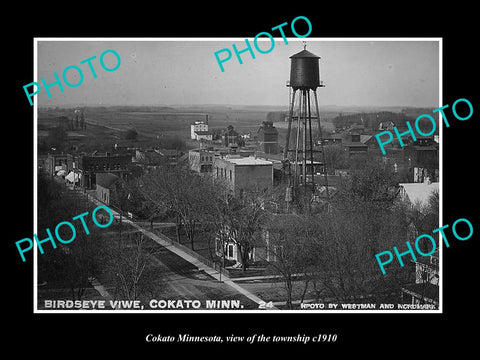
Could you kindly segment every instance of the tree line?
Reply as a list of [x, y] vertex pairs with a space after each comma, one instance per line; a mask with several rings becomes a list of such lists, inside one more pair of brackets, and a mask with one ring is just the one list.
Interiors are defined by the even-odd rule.
[[[418, 111], [407, 111], [405, 110], [401, 112], [396, 112], [384, 111], [368, 113], [363, 112], [361, 113], [350, 113], [346, 114], [340, 113], [339, 115], [332, 119], [332, 122], [337, 129], [342, 128], [347, 128], [355, 124], [364, 126], [365, 130], [374, 131], [374, 132], [378, 130], [381, 123], [385, 123], [392, 122], [397, 128], [402, 129], [407, 127], [406, 123], [409, 122], [413, 128], [418, 115], [431, 112], [421, 113], [417, 115]], [[430, 120], [422, 117], [418, 122], [419, 129], [424, 133], [430, 133], [433, 126]], [[434, 118], [436, 122], [436, 128], [438, 129], [438, 118]], [[439, 133], [437, 129], [435, 133]]]

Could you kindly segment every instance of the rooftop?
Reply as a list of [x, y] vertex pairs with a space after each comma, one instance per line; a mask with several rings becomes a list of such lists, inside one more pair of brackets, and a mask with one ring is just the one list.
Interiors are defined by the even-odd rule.
[[119, 177], [111, 173], [100, 173], [96, 175], [96, 184], [101, 186], [105, 188], [110, 188], [114, 183], [120, 179]]
[[439, 183], [437, 182], [428, 183], [424, 182], [425, 183], [400, 183], [399, 185], [403, 188], [411, 203], [414, 204], [418, 202], [422, 204], [427, 203], [430, 195], [435, 191], [439, 191]]
[[319, 59], [320, 57], [304, 49], [298, 53], [297, 53], [293, 55], [289, 57], [291, 58], [317, 58]]
[[346, 141], [341, 144], [347, 147], [355, 147], [353, 146], [363, 147], [367, 148], [369, 146], [365, 144], [362, 142], [358, 142]]
[[200, 135], [211, 135], [214, 133], [210, 131], [195, 131], [195, 134]]
[[272, 162], [266, 160], [253, 157], [235, 157], [233, 158], [228, 156], [223, 159], [229, 162], [233, 163], [236, 165], [272, 165]]

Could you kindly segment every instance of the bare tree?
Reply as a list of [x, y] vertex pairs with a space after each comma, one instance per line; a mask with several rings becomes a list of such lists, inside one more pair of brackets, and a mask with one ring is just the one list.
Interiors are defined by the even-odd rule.
[[[227, 224], [229, 217], [231, 214], [230, 207], [233, 200], [233, 194], [228, 189], [225, 182], [221, 179], [211, 178], [211, 187], [205, 187], [206, 194], [209, 198], [209, 202], [205, 204], [204, 220], [209, 226], [211, 234], [210, 238], [215, 242], [215, 254], [212, 253], [210, 242], [208, 244], [211, 256], [213, 260], [220, 263], [220, 268], [225, 268], [226, 249], [226, 245], [233, 240], [229, 231]], [[219, 260], [216, 254], [219, 248], [221, 255]]]
[[332, 144], [334, 145], [330, 145], [324, 146], [325, 160], [327, 169], [335, 169], [344, 168], [348, 166], [348, 158], [344, 148], [340, 145]]
[[286, 305], [288, 309], [293, 309], [293, 292], [295, 283], [300, 283], [299, 278], [304, 278], [303, 286], [302, 301], [304, 299], [310, 279], [310, 273], [314, 259], [311, 247], [309, 243], [310, 240], [308, 228], [310, 224], [308, 220], [302, 216], [291, 214], [272, 215], [269, 222], [265, 227], [267, 240], [266, 249], [268, 261], [271, 269], [282, 278], [286, 292]]
[[245, 191], [241, 197], [236, 197], [232, 196], [228, 199], [228, 203], [224, 210], [225, 231], [229, 239], [234, 242], [240, 255], [242, 269], [244, 273], [249, 266], [251, 256], [259, 239], [261, 238], [262, 226], [265, 219], [265, 201], [269, 197], [269, 193], [252, 189], [254, 190]]
[[273, 198], [269, 191], [263, 191], [256, 189], [250, 189], [243, 191], [242, 196], [235, 196], [229, 189], [225, 183], [218, 179], [211, 179], [204, 188], [204, 194], [208, 198], [203, 207], [205, 216], [203, 221], [209, 224], [213, 236], [221, 247], [222, 257], [222, 267], [224, 264], [226, 245], [230, 243], [236, 246], [243, 272], [248, 268], [251, 261], [251, 256], [261, 236], [263, 224], [269, 211], [268, 209]]
[[148, 241], [140, 231], [135, 233], [129, 233], [121, 248], [113, 249], [110, 258], [110, 266], [115, 275], [116, 283], [115, 296], [125, 300], [138, 300], [145, 296], [147, 299], [154, 289], [162, 286], [158, 281], [158, 275], [152, 271], [151, 261], [150, 257], [154, 254], [154, 247], [148, 247]]
[[204, 204], [209, 200], [205, 197], [208, 180], [190, 172], [188, 168], [179, 165], [174, 167], [165, 166], [154, 170], [140, 179], [143, 186], [139, 187], [143, 195], [158, 208], [164, 208], [175, 214], [175, 221], [177, 226], [177, 230], [182, 227], [186, 236], [190, 243], [192, 249], [194, 249], [194, 239], [204, 212]]

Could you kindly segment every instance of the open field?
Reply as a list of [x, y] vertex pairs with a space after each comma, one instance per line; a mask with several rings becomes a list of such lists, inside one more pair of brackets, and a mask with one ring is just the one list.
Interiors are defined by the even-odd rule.
[[[234, 126], [235, 130], [241, 134], [251, 133], [254, 137], [263, 121], [267, 120], [268, 113], [276, 113], [275, 119], [282, 119], [281, 113], [287, 113], [287, 107], [275, 106], [239, 106], [217, 105], [204, 105], [200, 106], [165, 107], [138, 106], [84, 107], [87, 131], [80, 131], [76, 140], [82, 144], [79, 149], [89, 151], [105, 151], [116, 144], [120, 146], [139, 147], [148, 147], [156, 144], [158, 140], [165, 137], [178, 136], [186, 142], [188, 148], [197, 147], [198, 143], [190, 141], [190, 125], [196, 121], [204, 121], [208, 115], [209, 129], [220, 128], [224, 129], [229, 125]], [[38, 114], [38, 122], [39, 136], [46, 136], [47, 130], [58, 125], [58, 117], [73, 118], [75, 108], [40, 108]], [[329, 120], [338, 115], [335, 108], [335, 112], [322, 112], [323, 127], [330, 130], [334, 127]], [[286, 132], [286, 122], [277, 120], [274, 125], [278, 128], [280, 144], [284, 141]], [[135, 141], [123, 139], [125, 131], [132, 128], [136, 129], [138, 135]]]
[[[186, 138], [190, 137], [190, 124], [196, 121], [203, 121], [208, 113], [208, 121], [211, 128], [219, 127], [224, 128], [232, 124], [238, 132], [245, 133], [257, 130], [270, 111], [283, 111], [282, 107], [240, 107], [236, 108], [228, 106], [206, 106], [204, 107], [188, 107], [180, 108], [160, 107], [156, 108], [148, 107], [85, 107], [85, 117], [87, 122], [106, 126], [120, 130], [135, 128], [139, 133], [155, 137], [175, 134]], [[70, 118], [73, 116], [73, 109], [39, 109], [39, 125], [54, 126], [54, 119], [61, 116], [66, 116]]]
[[[273, 120], [275, 125], [279, 132], [279, 143], [284, 145], [287, 128], [287, 123], [283, 120], [288, 111], [288, 104], [284, 106], [267, 106], [253, 105], [249, 106], [231, 105], [154, 106], [88, 106], [83, 108], [87, 125], [86, 131], [76, 131], [76, 141], [81, 144], [77, 149], [88, 151], [105, 151], [112, 148], [116, 144], [120, 146], [135, 147], [144, 147], [157, 146], [159, 141], [163, 138], [175, 136], [179, 137], [185, 141], [187, 148], [192, 148], [199, 145], [195, 142], [190, 140], [190, 125], [196, 121], [204, 121], [208, 117], [209, 129], [219, 128], [224, 129], [229, 125], [234, 126], [235, 130], [241, 134], [251, 133], [254, 137], [263, 121], [268, 119]], [[415, 108], [387, 107], [358, 107], [320, 106], [320, 112], [322, 127], [327, 131], [332, 131], [334, 127], [332, 120], [340, 114], [377, 112], [378, 111], [388, 111], [407, 114], [411, 116], [417, 116], [421, 113], [425, 113], [427, 109]], [[40, 108], [38, 112], [38, 122], [39, 136], [45, 136], [48, 129], [58, 125], [58, 118], [63, 117], [73, 119], [75, 107], [65, 108]], [[134, 140], [126, 140], [124, 135], [127, 130], [134, 128], [139, 136]], [[316, 129], [316, 119], [311, 125]]]

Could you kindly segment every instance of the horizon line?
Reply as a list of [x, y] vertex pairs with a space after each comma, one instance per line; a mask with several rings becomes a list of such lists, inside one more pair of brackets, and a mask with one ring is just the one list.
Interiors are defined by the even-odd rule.
[[[270, 104], [239, 104], [229, 103], [225, 104], [221, 103], [211, 103], [189, 104], [91, 104], [74, 103], [70, 104], [58, 104], [38, 105], [38, 109], [45, 108], [61, 108], [84, 107], [174, 107], [178, 108], [193, 107], [208, 107], [206, 106], [215, 107], [213, 106], [222, 107], [283, 107], [288, 109], [290, 105]], [[320, 105], [319, 108], [337, 107], [350, 108], [366, 108], [370, 107], [377, 108], [431, 108], [433, 109], [438, 107], [438, 105], [377, 105], [373, 104], [365, 105], [360, 105], [356, 104], [350, 105], [327, 104], [323, 105]]]

